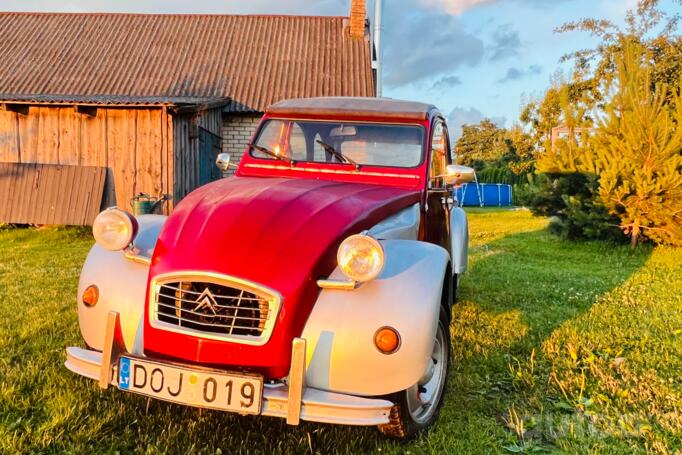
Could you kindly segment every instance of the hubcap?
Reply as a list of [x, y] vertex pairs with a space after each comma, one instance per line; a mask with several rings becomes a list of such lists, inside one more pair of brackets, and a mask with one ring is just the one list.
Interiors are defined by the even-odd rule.
[[433, 367], [432, 374], [424, 376], [420, 382], [407, 390], [407, 400], [408, 410], [413, 420], [419, 423], [424, 423], [428, 421], [436, 411], [443, 391], [446, 377], [448, 357], [443, 329], [441, 323], [438, 326], [430, 363]]

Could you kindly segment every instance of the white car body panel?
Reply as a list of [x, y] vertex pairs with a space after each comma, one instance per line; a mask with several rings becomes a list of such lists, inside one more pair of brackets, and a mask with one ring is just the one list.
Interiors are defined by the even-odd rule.
[[[376, 396], [403, 390], [417, 382], [428, 365], [440, 309], [444, 274], [451, 256], [443, 248], [417, 240], [420, 222], [420, 207], [417, 203], [386, 219], [368, 231], [382, 242], [386, 255], [385, 267], [378, 278], [352, 291], [323, 289], [307, 322], [302, 337], [308, 341], [306, 383], [315, 389], [361, 396]], [[110, 311], [118, 312], [126, 351], [138, 355], [143, 355], [143, 313], [146, 296], [149, 266], [125, 257], [123, 252], [110, 252], [95, 244], [86, 260], [81, 276], [78, 294], [78, 310], [81, 332], [88, 346], [101, 351], [103, 342], [102, 332]], [[142, 257], [151, 257], [157, 238], [167, 217], [156, 215], [138, 216], [140, 229], [134, 245]], [[455, 209], [451, 218], [454, 257], [459, 259], [456, 274], [466, 269], [466, 247], [467, 239], [466, 214]], [[374, 345], [374, 333], [383, 326], [393, 326], [401, 335], [401, 345], [398, 351], [389, 355], [381, 354]], [[100, 302], [90, 309], [81, 302], [82, 292], [89, 284], [96, 284], [100, 291]], [[345, 276], [337, 268], [329, 278], [344, 280]]]
[[[137, 355], [142, 355], [142, 340], [143, 314], [145, 302], [149, 265], [127, 259], [122, 251], [108, 251], [95, 243], [87, 258], [80, 275], [77, 306], [81, 333], [86, 343], [91, 347], [101, 351], [104, 340], [102, 335], [109, 311], [118, 311], [121, 319], [121, 330], [126, 350]], [[143, 257], [151, 257], [157, 239], [161, 228], [167, 217], [159, 215], [144, 215], [138, 217], [139, 229], [134, 245]], [[86, 307], [82, 302], [82, 296], [86, 287], [93, 284], [99, 287], [99, 301], [95, 307]]]
[[[363, 396], [376, 396], [403, 390], [417, 383], [427, 368], [432, 350], [439, 316], [444, 276], [449, 259], [447, 251], [438, 246], [418, 241], [386, 240], [382, 242], [385, 252], [385, 265], [379, 277], [351, 291], [323, 289], [306, 324], [302, 336], [308, 343], [306, 384], [317, 389]], [[401, 345], [397, 351], [388, 355], [382, 353], [375, 347], [374, 336], [377, 330], [386, 326], [394, 327], [400, 333]], [[338, 268], [331, 275], [330, 279], [345, 279]]]
[[368, 234], [375, 238], [380, 240], [389, 239], [416, 240], [418, 235], [421, 216], [419, 204], [415, 204], [387, 218], [376, 225], [369, 230]]

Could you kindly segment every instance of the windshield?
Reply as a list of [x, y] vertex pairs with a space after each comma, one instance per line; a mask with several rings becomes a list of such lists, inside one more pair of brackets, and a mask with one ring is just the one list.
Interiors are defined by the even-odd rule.
[[418, 166], [422, 162], [424, 130], [421, 126], [328, 122], [302, 121], [272, 119], [265, 122], [260, 131], [257, 139], [251, 149], [251, 155], [256, 158], [273, 160], [280, 156], [286, 161], [329, 163], [345, 163], [360, 166], [364, 165], [409, 168]]

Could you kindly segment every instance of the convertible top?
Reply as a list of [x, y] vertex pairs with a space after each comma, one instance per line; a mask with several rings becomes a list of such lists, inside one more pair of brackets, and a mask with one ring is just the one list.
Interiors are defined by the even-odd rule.
[[284, 100], [273, 104], [266, 110], [267, 114], [279, 116], [285, 115], [290, 116], [296, 115], [315, 116], [346, 116], [350, 117], [420, 121], [428, 119], [436, 107], [430, 104], [384, 98], [354, 97], [318, 97], [316, 98], [305, 98]]

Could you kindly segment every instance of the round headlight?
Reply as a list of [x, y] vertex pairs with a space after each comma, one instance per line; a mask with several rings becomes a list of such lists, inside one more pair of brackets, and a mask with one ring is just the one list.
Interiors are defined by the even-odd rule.
[[130, 214], [122, 210], [115, 208], [111, 208], [102, 212], [95, 218], [92, 229], [93, 235], [97, 243], [107, 250], [114, 251], [123, 250], [131, 244], [135, 237], [138, 227], [137, 220]]
[[344, 240], [339, 247], [337, 254], [337, 258], [338, 264], [342, 272], [350, 279], [354, 281], [361, 282], [369, 281], [377, 277], [383, 269], [384, 261], [384, 251], [382, 246], [377, 240], [370, 236], [362, 234], [353, 235]]

